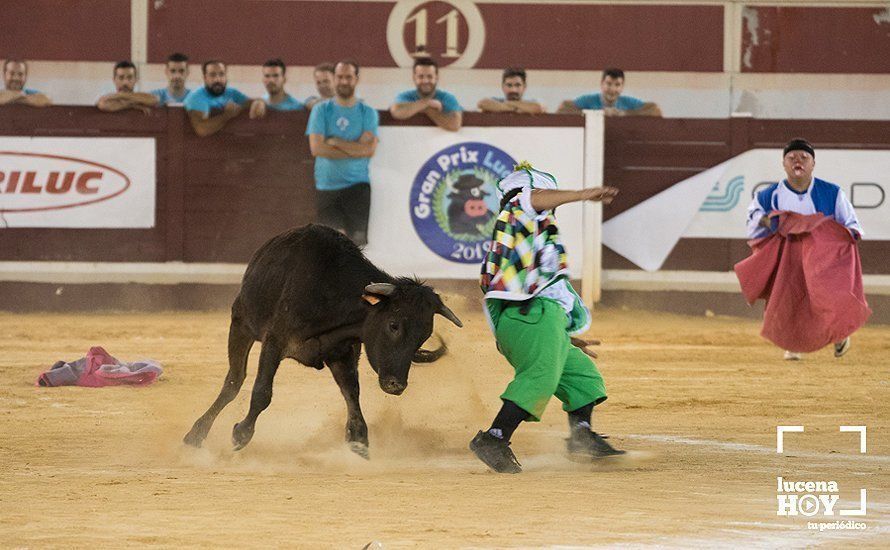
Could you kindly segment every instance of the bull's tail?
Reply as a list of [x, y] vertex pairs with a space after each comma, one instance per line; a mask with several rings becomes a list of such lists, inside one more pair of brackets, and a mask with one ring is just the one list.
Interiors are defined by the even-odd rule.
[[447, 354], [447, 346], [443, 338], [438, 333], [434, 335], [439, 341], [440, 344], [438, 348], [431, 350], [420, 348], [414, 354], [412, 361], [415, 363], [431, 363], [436, 361]]

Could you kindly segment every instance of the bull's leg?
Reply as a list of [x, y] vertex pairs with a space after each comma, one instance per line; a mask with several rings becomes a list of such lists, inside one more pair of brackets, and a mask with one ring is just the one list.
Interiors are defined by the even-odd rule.
[[279, 365], [283, 357], [283, 347], [275, 341], [274, 337], [267, 336], [263, 343], [259, 361], [259, 366], [251, 397], [250, 408], [245, 418], [234, 426], [233, 430], [232, 439], [235, 450], [239, 450], [248, 444], [254, 433], [255, 423], [260, 413], [268, 407], [271, 401], [273, 380]]
[[325, 359], [346, 401], [347, 407], [346, 439], [352, 451], [366, 459], [369, 459], [368, 446], [368, 429], [360, 408], [359, 396], [358, 362], [361, 346], [360, 342], [349, 346], [348, 351], [336, 357]]
[[200, 447], [220, 411], [236, 397], [242, 385], [246, 375], [246, 365], [249, 353], [254, 341], [254, 337], [240, 319], [233, 317], [230, 326], [228, 341], [228, 349], [229, 369], [220, 393], [212, 405], [195, 423], [183, 440], [188, 445]]

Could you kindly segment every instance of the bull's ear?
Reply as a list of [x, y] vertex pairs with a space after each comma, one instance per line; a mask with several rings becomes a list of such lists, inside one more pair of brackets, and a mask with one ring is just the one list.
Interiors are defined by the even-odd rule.
[[382, 300], [379, 296], [371, 294], [363, 294], [361, 298], [371, 305], [376, 305]]

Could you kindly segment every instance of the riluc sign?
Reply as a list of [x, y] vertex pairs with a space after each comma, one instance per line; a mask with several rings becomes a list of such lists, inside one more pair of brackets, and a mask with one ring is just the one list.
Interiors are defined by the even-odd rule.
[[131, 184], [130, 179], [122, 172], [112, 167], [77, 158], [35, 153], [0, 151], [0, 195], [4, 195], [0, 203], [0, 212], [6, 213], [51, 210], [75, 207], [111, 199], [127, 191]]
[[492, 232], [498, 208], [498, 200], [495, 185], [497, 181], [511, 172], [516, 162], [509, 154], [494, 146], [478, 142], [466, 142], [453, 145], [436, 153], [423, 164], [415, 176], [411, 191], [410, 206], [412, 222], [418, 235], [428, 248], [443, 258], [459, 263], [480, 263], [487, 251], [486, 247]]
[[26, 138], [0, 137], [0, 210], [8, 227], [153, 227], [155, 199], [155, 144], [152, 138]]

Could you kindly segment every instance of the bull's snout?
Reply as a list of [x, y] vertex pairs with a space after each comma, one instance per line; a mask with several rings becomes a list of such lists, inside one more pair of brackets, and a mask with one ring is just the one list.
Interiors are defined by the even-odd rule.
[[406, 388], [407, 384], [392, 378], [383, 379], [381, 378], [379, 382], [381, 389], [385, 392], [389, 394], [396, 395], [400, 395]]

